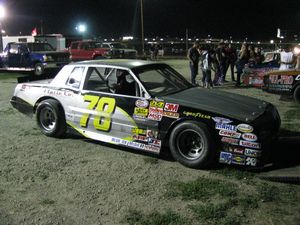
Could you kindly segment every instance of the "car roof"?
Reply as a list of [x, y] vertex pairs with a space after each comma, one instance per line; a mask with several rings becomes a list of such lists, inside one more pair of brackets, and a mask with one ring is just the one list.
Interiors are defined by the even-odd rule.
[[93, 60], [83, 61], [71, 63], [71, 65], [98, 65], [113, 66], [122, 67], [131, 69], [137, 67], [151, 65], [155, 65], [162, 64], [164, 63], [159, 63], [151, 61], [143, 60], [139, 60], [121, 59], [106, 59], [104, 60]]

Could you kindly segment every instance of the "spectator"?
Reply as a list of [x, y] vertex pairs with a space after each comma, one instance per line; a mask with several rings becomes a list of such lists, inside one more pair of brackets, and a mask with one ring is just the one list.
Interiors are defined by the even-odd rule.
[[229, 43], [227, 48], [226, 49], [227, 54], [228, 58], [227, 59], [226, 74], [228, 69], [230, 66], [231, 76], [231, 80], [234, 81], [235, 81], [234, 73], [234, 69], [235, 63], [237, 59], [237, 54], [236, 49], [232, 46], [233, 45]]
[[263, 62], [265, 58], [261, 51], [261, 48], [259, 47], [255, 47], [254, 49], [256, 56], [255, 55], [256, 59], [256, 63], [258, 64], [261, 64]]
[[286, 45], [284, 48], [284, 49], [280, 54], [280, 66], [279, 70], [288, 70], [293, 68], [295, 63], [295, 57], [292, 51], [291, 50], [290, 45]]
[[220, 42], [216, 50], [216, 59], [218, 63], [218, 69], [220, 73], [221, 80], [221, 84], [223, 82], [225, 82], [226, 72], [226, 59], [225, 44], [222, 42]]
[[191, 72], [191, 83], [194, 85], [196, 85], [196, 77], [198, 73], [199, 59], [200, 55], [199, 50], [199, 42], [194, 42], [193, 46], [188, 50], [187, 57], [189, 61], [189, 64]]
[[237, 79], [236, 86], [240, 86], [240, 81], [241, 75], [243, 72], [244, 67], [246, 63], [248, 63], [249, 58], [249, 54], [248, 50], [247, 45], [246, 43], [243, 43], [240, 51], [238, 57], [236, 64], [237, 70]]
[[256, 63], [256, 54], [254, 50], [254, 46], [253, 45], [249, 45], [248, 47], [249, 57], [248, 63], [252, 65], [255, 65]]
[[203, 87], [207, 88], [211, 88], [213, 85], [211, 77], [212, 61], [211, 53], [209, 50], [208, 46], [204, 47], [203, 46], [201, 53], [201, 65], [203, 77], [202, 76], [202, 81]]

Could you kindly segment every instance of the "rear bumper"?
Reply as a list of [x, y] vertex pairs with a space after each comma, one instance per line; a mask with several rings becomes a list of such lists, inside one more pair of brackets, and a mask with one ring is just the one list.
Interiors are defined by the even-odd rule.
[[32, 117], [34, 113], [33, 108], [33, 106], [28, 103], [20, 98], [19, 98], [15, 96], [13, 96], [11, 100], [10, 101], [10, 102], [14, 108], [15, 108], [22, 113], [28, 116]]

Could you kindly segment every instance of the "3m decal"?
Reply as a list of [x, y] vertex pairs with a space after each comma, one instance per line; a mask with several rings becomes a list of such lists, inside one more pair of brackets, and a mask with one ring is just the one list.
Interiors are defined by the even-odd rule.
[[242, 133], [242, 138], [247, 141], [253, 141], [254, 142], [258, 140], [256, 139], [258, 139], [256, 135], [252, 133], [244, 133], [243, 135]]
[[220, 152], [220, 155], [219, 162], [227, 164], [231, 164], [232, 160], [232, 154], [227, 152]]
[[225, 130], [233, 131], [237, 131], [237, 127], [233, 125], [228, 124], [216, 123], [215, 127], [216, 129]]
[[163, 109], [164, 105], [164, 102], [162, 101], [151, 101], [150, 103], [150, 107], [154, 107]]
[[164, 109], [165, 111], [176, 112], [178, 111], [179, 105], [180, 104], [176, 104], [166, 103]]
[[[116, 105], [115, 99], [111, 98], [105, 97], [100, 98], [99, 96], [85, 95], [84, 96], [84, 100], [85, 102], [89, 102], [89, 104], [87, 108], [91, 110], [95, 110], [100, 113], [100, 115], [96, 115], [94, 119], [93, 126], [94, 124], [95, 129], [103, 131], [109, 131], [111, 126], [111, 113], [113, 113], [115, 109]], [[80, 120], [80, 126], [83, 127], [87, 127], [90, 116], [90, 114], [86, 113], [84, 113]]]
[[255, 142], [246, 141], [242, 140], [241, 139], [239, 145], [246, 147], [260, 149], [260, 144]]
[[211, 118], [215, 121], [214, 122], [221, 124], [227, 124], [232, 122], [232, 120], [226, 118], [218, 117], [213, 117]]
[[149, 106], [149, 102], [146, 100], [140, 100], [140, 99], [135, 102], [136, 107], [141, 108], [147, 108]]
[[257, 165], [257, 160], [258, 159], [254, 158], [247, 157], [246, 160], [246, 165], [255, 166]]
[[220, 130], [219, 133], [219, 135], [229, 137], [235, 138], [239, 138], [241, 137], [241, 133], [235, 132], [236, 131], [224, 130]]
[[237, 127], [238, 130], [244, 133], [251, 133], [253, 131], [253, 127], [251, 125], [245, 124], [239, 124]]
[[250, 149], [246, 148], [244, 153], [246, 156], [255, 157], [259, 157], [261, 155], [261, 151], [256, 150], [252, 149]]
[[182, 113], [186, 116], [190, 116], [199, 118], [210, 119], [211, 117], [211, 116], [203, 114], [199, 112], [191, 112], [185, 111]]

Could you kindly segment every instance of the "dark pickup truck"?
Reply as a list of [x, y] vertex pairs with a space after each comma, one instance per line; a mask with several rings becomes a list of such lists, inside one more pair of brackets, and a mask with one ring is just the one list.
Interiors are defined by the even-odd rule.
[[23, 71], [33, 71], [35, 75], [42, 75], [47, 68], [60, 68], [70, 62], [70, 54], [66, 51], [56, 51], [50, 44], [46, 43], [35, 42], [27, 43], [17, 43], [13, 42], [8, 44], [4, 50], [0, 55], [0, 70]]

